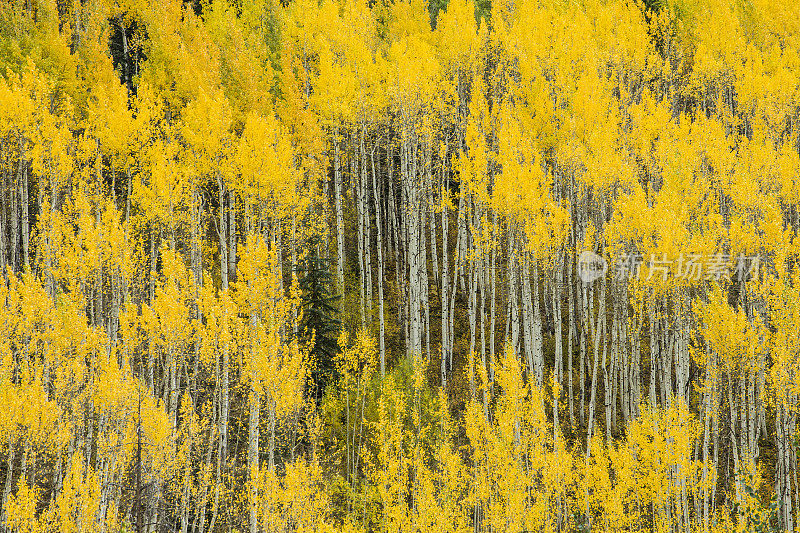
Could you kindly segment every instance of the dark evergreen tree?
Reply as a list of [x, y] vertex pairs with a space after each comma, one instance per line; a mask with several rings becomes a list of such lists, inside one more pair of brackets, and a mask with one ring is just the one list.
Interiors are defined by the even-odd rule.
[[334, 356], [338, 350], [338, 336], [341, 330], [341, 322], [337, 317], [338, 312], [337, 303], [341, 296], [332, 293], [333, 279], [330, 269], [330, 260], [319, 256], [312, 252], [306, 259], [297, 266], [303, 313], [300, 332], [309, 342], [313, 341], [310, 351], [313, 393], [317, 398], [321, 398], [325, 386], [335, 378]]

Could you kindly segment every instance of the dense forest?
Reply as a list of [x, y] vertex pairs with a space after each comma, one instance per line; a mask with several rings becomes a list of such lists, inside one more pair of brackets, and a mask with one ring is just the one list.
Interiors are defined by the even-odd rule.
[[0, 5], [0, 525], [2, 533], [369, 531], [403, 532], [712, 531], [795, 531], [800, 515], [798, 476], [800, 385], [800, 3], [791, 0], [283, 0], [5, 0]]

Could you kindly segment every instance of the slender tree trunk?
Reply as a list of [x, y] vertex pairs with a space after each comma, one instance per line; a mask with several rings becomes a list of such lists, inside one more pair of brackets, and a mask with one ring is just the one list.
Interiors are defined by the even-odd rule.
[[20, 136], [20, 164], [22, 167], [22, 179], [20, 183], [21, 222], [22, 268], [29, 271], [29, 239], [30, 231], [29, 208], [29, 197], [28, 168], [26, 159], [24, 139]]
[[[337, 233], [337, 290], [338, 294], [344, 294], [344, 263], [345, 259], [344, 248], [344, 226], [342, 202], [342, 190], [339, 149], [339, 132], [337, 127], [334, 133], [334, 188], [336, 219]], [[343, 298], [339, 301], [343, 302]]]
[[[441, 289], [441, 384], [443, 389], [447, 391], [447, 366], [449, 351], [449, 333], [450, 329], [449, 324], [450, 315], [449, 306], [449, 285], [450, 281], [448, 249], [448, 214], [447, 203], [443, 201], [442, 204], [441, 221], [442, 233], [442, 266]], [[443, 177], [440, 185], [441, 195], [444, 201], [445, 195], [449, 195]]]
[[594, 360], [592, 372], [591, 387], [588, 409], [589, 410], [587, 428], [587, 451], [590, 447], [590, 444], [593, 433], [593, 429], [596, 399], [598, 368], [600, 360], [601, 339], [605, 331], [605, 311], [606, 289], [605, 278], [601, 282], [600, 298], [596, 324], [594, 328]]
[[259, 499], [258, 489], [259, 447], [259, 429], [260, 397], [259, 393], [254, 389], [250, 392], [248, 431], [248, 447], [247, 464], [250, 493], [249, 512], [249, 519], [250, 533], [258, 533], [257, 510]]
[[9, 263], [14, 271], [18, 271], [20, 266], [19, 257], [19, 252], [21, 228], [21, 205], [20, 185], [22, 181], [22, 162], [21, 157], [17, 162], [16, 178], [9, 184], [11, 223], [9, 239], [10, 237]]
[[658, 353], [657, 344], [658, 332], [657, 321], [655, 317], [655, 303], [650, 300], [647, 304], [649, 324], [650, 363], [649, 396], [650, 407], [654, 408], [658, 405], [656, 395], [656, 387], [658, 360]]
[[[5, 280], [7, 273], [7, 266], [6, 255], [7, 251], [6, 240], [6, 223], [7, 209], [0, 209], [0, 276]], [[4, 171], [0, 180], [0, 202], [5, 206], [9, 205], [5, 192], [7, 190], [8, 172]], [[51, 276], [50, 258], [51, 254], [47, 253], [47, 265], [46, 272], [49, 280]], [[55, 292], [51, 290], [51, 298]]]
[[552, 289], [553, 323], [554, 321], [554, 344], [555, 348], [553, 378], [554, 382], [553, 405], [554, 435], [554, 440], [556, 439], [559, 428], [559, 409], [561, 390], [563, 363], [563, 348], [561, 296], [561, 290], [563, 275], [560, 251], [555, 263], [554, 279]]
[[7, 505], [8, 499], [11, 493], [15, 458], [15, 440], [14, 432], [9, 432], [8, 437], [8, 452], [6, 473], [2, 499], [2, 511], [0, 514], [0, 524], [6, 525], [7, 513]]
[[497, 297], [496, 293], [497, 285], [496, 277], [497, 261], [497, 257], [501, 250], [497, 210], [493, 209], [492, 220], [493, 218], [492, 229], [492, 247], [489, 260], [490, 269], [491, 289], [490, 318], [489, 332], [490, 337], [489, 342], [489, 356], [490, 360], [489, 371], [489, 379], [490, 385], [494, 382], [495, 345], [496, 315], [496, 305]]
[[408, 233], [407, 248], [409, 278], [409, 338], [407, 347], [408, 355], [421, 356], [422, 352], [422, 338], [423, 328], [422, 305], [423, 301], [422, 288], [422, 278], [425, 268], [423, 263], [425, 251], [420, 248], [420, 213], [419, 188], [417, 184], [416, 163], [416, 142], [413, 146], [408, 137], [404, 141], [402, 172], [403, 184], [407, 203], [405, 208], [406, 214], [406, 225]]
[[236, 205], [235, 194], [233, 191], [229, 191], [228, 196], [228, 226], [227, 235], [229, 243], [228, 248], [228, 276], [231, 281], [236, 281], [237, 247], [236, 211]]
[[572, 258], [565, 259], [565, 264], [567, 279], [566, 287], [568, 296], [567, 299], [568, 326], [567, 339], [567, 391], [570, 426], [572, 429], [576, 428], [575, 422], [574, 401], [573, 366], [573, 349], [576, 335], [575, 314], [576, 310], [575, 301], [575, 290], [574, 279], [572, 275]]
[[218, 222], [220, 266], [221, 283], [221, 287], [224, 292], [228, 289], [228, 270], [229, 266], [228, 259], [228, 241], [227, 237], [228, 223], [226, 215], [226, 188], [221, 175], [218, 171], [217, 176], [218, 189], [219, 211]]
[[[521, 356], [519, 348], [520, 338], [520, 329], [518, 294], [518, 288], [519, 284], [518, 279], [520, 269], [519, 266], [520, 262], [517, 250], [515, 231], [509, 228], [508, 262], [509, 280], [508, 293], [509, 291], [508, 303], [510, 314], [510, 325], [511, 343], [514, 351], [518, 358]], [[528, 361], [529, 372], [531, 369], [531, 362]]]
[[[703, 510], [702, 514], [703, 528], [704, 533], [709, 533], [709, 491], [708, 487], [710, 474], [708, 466], [709, 462], [710, 424], [711, 414], [711, 385], [708, 378], [709, 374], [713, 375], [713, 371], [710, 367], [707, 372], [706, 387], [704, 394], [704, 403], [703, 416], [704, 426], [702, 450], [703, 469], [702, 473], [703, 489]], [[707, 351], [709, 358], [713, 357], [711, 353]]]
[[382, 216], [378, 190], [374, 153], [373, 151], [372, 160], [372, 180], [375, 210], [377, 234], [377, 250], [378, 268], [377, 279], [378, 283], [379, 315], [379, 341], [381, 378], [385, 376], [385, 334], [384, 311], [384, 293], [383, 280], [384, 276], [383, 245]]
[[731, 432], [730, 437], [731, 451], [733, 459], [734, 473], [735, 497], [736, 501], [741, 501], [743, 493], [740, 476], [740, 460], [739, 445], [736, 433], [736, 428], [739, 424], [738, 410], [734, 401], [733, 384], [733, 376], [729, 374], [728, 387], [728, 400], [730, 411], [730, 420]]
[[219, 427], [220, 435], [220, 446], [221, 460], [227, 461], [228, 440], [229, 396], [229, 376], [230, 362], [229, 355], [230, 347], [227, 341], [224, 342], [222, 353], [222, 366], [221, 370], [222, 378], [221, 390], [222, 398], [220, 408], [220, 423]]
[[470, 332], [470, 339], [468, 356], [471, 364], [469, 369], [470, 377], [470, 388], [473, 399], [475, 395], [474, 374], [474, 369], [472, 363], [475, 357], [476, 328], [477, 308], [477, 279], [475, 261], [470, 261], [469, 266], [470, 266], [467, 278], [469, 290], [468, 295], [468, 317]]
[[579, 368], [579, 384], [581, 392], [580, 397], [580, 421], [582, 425], [586, 423], [585, 409], [586, 407], [586, 383], [588, 363], [587, 362], [587, 352], [589, 339], [590, 315], [590, 305], [589, 290], [584, 282], [580, 284], [581, 317], [580, 331]]
[[[420, 245], [419, 247], [421, 255], [420, 260], [420, 290], [423, 319], [422, 327], [425, 335], [425, 348], [426, 362], [430, 363], [430, 313], [429, 290], [428, 265], [428, 247], [426, 225], [428, 218], [428, 203], [429, 199], [420, 195], [419, 202], [419, 233]], [[429, 188], [429, 180], [425, 179], [422, 183], [422, 190], [426, 192]]]
[[369, 203], [369, 184], [367, 160], [367, 155], [364, 138], [366, 125], [362, 125], [361, 139], [360, 143], [361, 157], [361, 199], [364, 222], [364, 277], [367, 308], [367, 322], [371, 330], [371, 327], [374, 319], [373, 308], [374, 303], [373, 292], [372, 265], [371, 226]]
[[433, 276], [433, 281], [438, 289], [441, 283], [439, 265], [438, 249], [435, 205], [438, 198], [434, 188], [435, 187], [432, 176], [429, 175], [428, 186], [431, 190], [430, 194], [430, 198], [427, 204], [428, 221], [430, 234], [431, 266], [431, 272]]
[[[360, 137], [357, 151], [355, 145], [354, 134], [352, 140], [354, 154], [358, 155], [351, 160], [351, 172], [352, 186], [355, 199], [358, 223], [357, 230], [357, 247], [358, 251], [360, 312], [361, 322], [361, 328], [366, 330], [367, 320], [366, 302], [367, 268], [367, 262], [365, 257], [367, 240], [366, 233], [367, 229], [365, 207], [365, 196], [364, 192], [365, 182], [363, 174], [364, 145], [363, 140], [363, 126], [359, 132]], [[361, 164], [361, 174], [357, 175], [357, 164]]]

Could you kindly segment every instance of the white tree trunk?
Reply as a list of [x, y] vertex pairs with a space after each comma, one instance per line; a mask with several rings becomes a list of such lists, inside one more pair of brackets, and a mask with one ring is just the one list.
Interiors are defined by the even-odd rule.
[[219, 209], [218, 223], [220, 264], [221, 282], [222, 291], [228, 290], [228, 251], [227, 234], [228, 226], [226, 214], [226, 188], [221, 175], [218, 172], [217, 174]]
[[594, 360], [592, 372], [590, 395], [588, 409], [589, 410], [587, 428], [587, 451], [590, 447], [590, 443], [593, 435], [593, 431], [597, 386], [598, 370], [600, 359], [601, 339], [605, 331], [605, 311], [606, 289], [605, 279], [601, 279], [601, 285], [600, 298], [596, 324], [594, 328]]
[[254, 388], [250, 393], [248, 431], [248, 445], [247, 466], [250, 492], [249, 513], [249, 519], [250, 533], [258, 533], [257, 512], [257, 506], [259, 499], [257, 480], [258, 480], [259, 456], [259, 426], [260, 404], [260, 396]]
[[420, 193], [416, 171], [416, 141], [406, 138], [403, 144], [401, 171], [406, 203], [405, 208], [405, 224], [408, 234], [407, 240], [409, 331], [407, 346], [407, 355], [417, 357], [422, 355], [422, 340], [423, 328], [422, 305], [422, 276], [425, 275], [424, 252], [420, 245], [421, 220], [420, 213]]
[[385, 374], [385, 333], [384, 310], [384, 295], [383, 278], [384, 274], [382, 217], [375, 163], [374, 152], [372, 158], [372, 180], [377, 232], [377, 250], [378, 270], [377, 274], [378, 288], [379, 336], [380, 368], [382, 379]]
[[[345, 259], [344, 250], [344, 226], [342, 202], [342, 190], [339, 149], [339, 133], [337, 127], [334, 133], [334, 190], [337, 232], [337, 288], [338, 294], [343, 294], [344, 290], [344, 263]], [[344, 301], [343, 297], [340, 302]]]
[[[442, 205], [441, 219], [442, 235], [442, 264], [441, 287], [441, 376], [442, 388], [446, 390], [447, 384], [447, 367], [450, 343], [449, 342], [450, 321], [449, 300], [450, 281], [448, 249], [448, 212], [446, 204], [443, 200]], [[443, 177], [440, 187], [442, 200], [449, 193], [446, 188]]]
[[236, 265], [237, 243], [236, 215], [235, 200], [235, 194], [233, 191], [229, 191], [228, 196], [228, 226], [227, 235], [229, 244], [228, 249], [228, 274], [229, 280], [235, 281], [236, 277]]

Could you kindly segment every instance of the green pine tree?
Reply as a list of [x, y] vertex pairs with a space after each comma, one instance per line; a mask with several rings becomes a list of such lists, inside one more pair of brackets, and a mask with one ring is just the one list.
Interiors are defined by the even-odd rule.
[[313, 341], [310, 351], [312, 366], [313, 393], [317, 399], [321, 398], [325, 386], [335, 378], [334, 356], [338, 350], [338, 336], [341, 330], [341, 321], [337, 318], [338, 310], [337, 303], [341, 296], [332, 293], [333, 279], [330, 270], [330, 260], [311, 253], [297, 268], [302, 300], [303, 315], [301, 323], [301, 333], [309, 343]]

